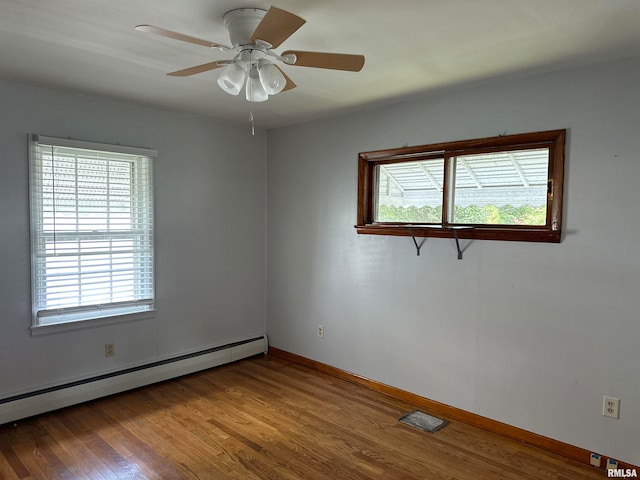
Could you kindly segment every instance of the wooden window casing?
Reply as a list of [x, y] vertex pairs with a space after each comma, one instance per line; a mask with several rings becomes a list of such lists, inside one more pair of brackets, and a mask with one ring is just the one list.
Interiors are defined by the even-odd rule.
[[[356, 230], [360, 234], [393, 235], [423, 237], [436, 237], [453, 238], [455, 233], [459, 238], [559, 243], [561, 239], [563, 196], [563, 177], [566, 130], [558, 130], [501, 136], [366, 152], [359, 153], [358, 162], [358, 197]], [[458, 224], [447, 221], [450, 217], [450, 179], [451, 159], [457, 156], [514, 150], [548, 148], [549, 154], [547, 189], [546, 220], [545, 225], [503, 225], [481, 224]], [[444, 158], [444, 184], [442, 190], [442, 221], [437, 223], [380, 222], [375, 220], [375, 170], [378, 165]]]

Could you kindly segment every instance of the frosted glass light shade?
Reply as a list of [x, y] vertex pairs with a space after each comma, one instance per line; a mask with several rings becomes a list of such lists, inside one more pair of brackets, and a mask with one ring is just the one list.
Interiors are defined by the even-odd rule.
[[220, 87], [226, 92], [232, 95], [238, 95], [241, 90], [246, 77], [245, 71], [236, 63], [231, 63], [224, 68], [217, 81]]
[[257, 73], [254, 68], [247, 79], [246, 86], [246, 100], [250, 102], [263, 102], [268, 99], [268, 95], [263, 86]]
[[280, 93], [284, 88], [286, 84], [286, 79], [280, 70], [274, 65], [268, 62], [263, 63], [261, 62], [258, 69], [259, 79], [268, 95], [274, 95]]

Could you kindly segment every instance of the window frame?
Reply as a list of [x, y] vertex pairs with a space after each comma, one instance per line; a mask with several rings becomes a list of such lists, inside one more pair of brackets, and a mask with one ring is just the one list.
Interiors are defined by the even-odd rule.
[[[358, 153], [357, 222], [355, 226], [358, 234], [392, 235], [399, 236], [455, 238], [559, 243], [561, 239], [563, 206], [563, 190], [566, 129], [500, 136], [365, 152]], [[447, 222], [450, 205], [450, 173], [451, 158], [456, 156], [524, 149], [529, 148], [549, 148], [549, 153], [546, 224], [542, 226], [516, 225], [459, 224]], [[378, 165], [433, 159], [444, 158], [444, 183], [442, 191], [442, 222], [437, 223], [376, 222], [375, 217], [375, 170]]]
[[[32, 322], [32, 334], [74, 329], [84, 326], [94, 326], [98, 323], [105, 324], [148, 317], [154, 310], [155, 295], [154, 200], [153, 162], [157, 155], [157, 150], [50, 137], [33, 134], [29, 136], [29, 184], [30, 194]], [[62, 148], [81, 151], [90, 150], [106, 154], [104, 159], [107, 163], [111, 161], [131, 163], [131, 172], [129, 201], [136, 203], [143, 199], [143, 206], [134, 208], [131, 219], [134, 223], [129, 230], [107, 228], [89, 231], [78, 230], [60, 233], [63, 238], [77, 237], [78, 241], [95, 234], [112, 239], [122, 238], [123, 233], [129, 232], [134, 245], [143, 238], [148, 245], [142, 253], [131, 252], [135, 269], [150, 262], [150, 273], [145, 274], [146, 298], [136, 298], [126, 301], [113, 301], [88, 305], [75, 304], [58, 308], [48, 308], [38, 299], [39, 289], [45, 288], [46, 260], [50, 256], [46, 252], [46, 241], [53, 233], [44, 231], [46, 218], [43, 208], [46, 196], [44, 170], [45, 162], [41, 148], [49, 148]], [[138, 291], [138, 276], [134, 274], [134, 282], [131, 288], [132, 293]], [[121, 252], [110, 248], [104, 254], [110, 257]], [[132, 158], [116, 158], [124, 154]], [[79, 270], [77, 274], [80, 283], [82, 276]], [[104, 208], [108, 211], [111, 205], [107, 203]], [[78, 259], [84, 257], [79, 249]], [[76, 184], [76, 189], [83, 188]], [[140, 226], [143, 220], [145, 227]]]

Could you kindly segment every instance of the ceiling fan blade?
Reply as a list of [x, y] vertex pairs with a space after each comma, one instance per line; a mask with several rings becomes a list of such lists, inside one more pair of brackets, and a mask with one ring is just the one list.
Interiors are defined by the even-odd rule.
[[342, 54], [321, 52], [310, 52], [289, 50], [282, 53], [283, 57], [289, 54], [294, 54], [297, 58], [296, 62], [291, 65], [298, 66], [302, 66], [329, 69], [358, 72], [363, 68], [365, 60], [363, 55]]
[[286, 85], [282, 91], [283, 92], [296, 88], [297, 85], [291, 80], [281, 68], [276, 65], [276, 69], [277, 67], [283, 75], [286, 81]]
[[175, 32], [151, 25], [139, 25], [135, 27], [135, 29], [142, 32], [149, 33], [166, 37], [207, 47], [212, 48], [217, 48], [228, 49], [228, 47], [216, 43]]
[[168, 76], [179, 76], [181, 77], [188, 76], [216, 69], [226, 64], [226, 62], [216, 62], [218, 61], [204, 64], [173, 72], [167, 73]]
[[307, 21], [296, 15], [281, 9], [272, 6], [267, 12], [258, 25], [249, 40], [254, 44], [258, 39], [269, 43], [274, 49], [280, 45]]

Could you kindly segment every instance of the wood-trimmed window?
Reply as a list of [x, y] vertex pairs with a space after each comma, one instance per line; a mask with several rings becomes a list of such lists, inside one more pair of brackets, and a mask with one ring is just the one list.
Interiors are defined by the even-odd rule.
[[564, 153], [566, 130], [549, 131], [484, 138], [360, 153], [358, 163], [358, 205], [356, 230], [360, 234], [401, 235], [419, 237], [435, 237], [550, 242], [561, 242]]

